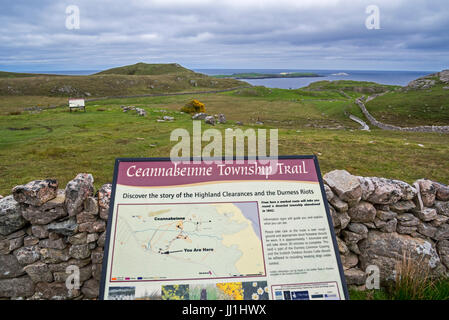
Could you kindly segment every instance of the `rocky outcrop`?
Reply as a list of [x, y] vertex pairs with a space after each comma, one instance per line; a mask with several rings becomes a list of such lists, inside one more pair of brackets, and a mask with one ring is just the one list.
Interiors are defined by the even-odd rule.
[[428, 75], [417, 79], [410, 82], [403, 90], [407, 91], [408, 90], [422, 90], [429, 89], [433, 87], [438, 83], [443, 83], [448, 84], [449, 82], [449, 70], [446, 70], [433, 74]]
[[219, 114], [214, 116], [206, 114], [207, 113], [197, 113], [192, 116], [192, 120], [204, 120], [204, 123], [207, 124], [214, 125], [217, 123], [223, 124], [226, 123], [226, 118], [224, 114]]
[[125, 113], [129, 111], [135, 111], [138, 115], [143, 117], [147, 116], [147, 111], [144, 109], [133, 106], [121, 106], [121, 108]]
[[207, 124], [214, 125], [216, 124], [216, 120], [214, 116], [206, 116], [204, 120], [205, 123]]

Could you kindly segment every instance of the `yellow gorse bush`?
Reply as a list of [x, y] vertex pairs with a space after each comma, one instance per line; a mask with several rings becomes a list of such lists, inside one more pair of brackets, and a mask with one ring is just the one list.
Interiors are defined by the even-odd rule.
[[181, 111], [184, 112], [192, 114], [197, 113], [206, 113], [205, 104], [196, 99], [194, 99], [181, 108]]

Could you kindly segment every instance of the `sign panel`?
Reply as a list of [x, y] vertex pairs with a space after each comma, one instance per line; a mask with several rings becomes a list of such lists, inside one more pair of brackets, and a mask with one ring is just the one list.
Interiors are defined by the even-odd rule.
[[346, 299], [348, 295], [317, 160], [314, 156], [284, 157], [268, 163], [252, 160], [207, 163], [203, 162], [172, 162], [168, 159], [116, 159], [100, 296], [104, 299], [168, 300], [173, 299], [198, 300], [298, 300]]
[[72, 108], [81, 108], [85, 107], [85, 100], [83, 99], [69, 99], [69, 107]]

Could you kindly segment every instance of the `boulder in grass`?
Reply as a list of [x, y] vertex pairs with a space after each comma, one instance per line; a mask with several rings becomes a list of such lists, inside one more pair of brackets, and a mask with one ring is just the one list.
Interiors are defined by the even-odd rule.
[[215, 117], [211, 116], [207, 116], [204, 120], [204, 121], [206, 124], [215, 125], [216, 122]]
[[218, 123], [224, 124], [225, 122], [226, 124], [226, 119], [224, 114], [219, 114], [218, 117]]
[[197, 113], [192, 116], [192, 120], [204, 120], [208, 115], [205, 113]]

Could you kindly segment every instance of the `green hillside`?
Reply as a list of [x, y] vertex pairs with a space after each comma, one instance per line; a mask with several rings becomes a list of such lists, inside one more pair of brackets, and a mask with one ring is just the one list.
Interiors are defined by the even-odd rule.
[[97, 75], [143, 75], [182, 74], [194, 74], [196, 73], [175, 63], [167, 64], [155, 64], [137, 63], [137, 64], [120, 67], [110, 69], [97, 73]]
[[401, 126], [442, 125], [449, 125], [449, 71], [444, 71], [440, 73], [430, 75], [413, 81], [408, 85], [400, 89], [385, 94], [374, 99], [366, 104], [368, 111], [378, 120], [385, 123]]
[[301, 89], [312, 91], [337, 90], [353, 92], [361, 94], [366, 94], [368, 95], [373, 94], [380, 93], [400, 88], [400, 86], [395, 86], [379, 84], [374, 82], [359, 81], [347, 80], [341, 80], [331, 81], [325, 80], [311, 83], [310, 85]]
[[[147, 64], [139, 63], [134, 65], [111, 69], [95, 75], [77, 76], [25, 75], [5, 73], [4, 77], [0, 77], [0, 96], [8, 96], [79, 97], [89, 98], [100, 97], [123, 96], [199, 91], [212, 91], [245, 86], [249, 84], [233, 79], [216, 79], [200, 73], [196, 73], [177, 64]], [[0, 109], [3, 103], [0, 102]]]

